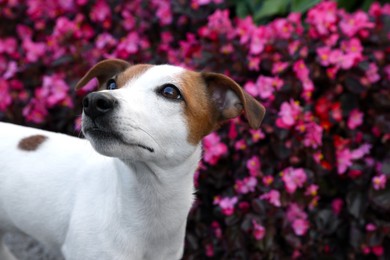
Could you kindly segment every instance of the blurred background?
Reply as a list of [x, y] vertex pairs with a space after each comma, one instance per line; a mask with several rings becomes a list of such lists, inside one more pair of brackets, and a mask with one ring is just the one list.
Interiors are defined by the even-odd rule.
[[[251, 130], [243, 117], [229, 121], [219, 130], [204, 139], [204, 158], [195, 176], [197, 199], [189, 216], [184, 259], [390, 259], [390, 187], [387, 183], [390, 173], [390, 7], [386, 1], [256, 0], [137, 0], [131, 1], [81, 0], [42, 1], [0, 0], [0, 120], [79, 136], [80, 127], [81, 99], [97, 87], [94, 80], [81, 90], [74, 91], [75, 84], [89, 68], [102, 59], [116, 57], [135, 63], [170, 63], [192, 69], [224, 73], [239, 82], [245, 90], [265, 105], [267, 114], [260, 130]], [[22, 259], [56, 259], [33, 242], [22, 237], [9, 236], [7, 240]]]

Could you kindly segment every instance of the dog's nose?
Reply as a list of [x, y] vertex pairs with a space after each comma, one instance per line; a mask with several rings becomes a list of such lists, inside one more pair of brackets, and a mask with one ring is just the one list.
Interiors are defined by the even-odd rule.
[[117, 104], [118, 103], [116, 98], [115, 98], [111, 95], [107, 93], [90, 93], [82, 101], [84, 113], [92, 119], [94, 119], [111, 111]]

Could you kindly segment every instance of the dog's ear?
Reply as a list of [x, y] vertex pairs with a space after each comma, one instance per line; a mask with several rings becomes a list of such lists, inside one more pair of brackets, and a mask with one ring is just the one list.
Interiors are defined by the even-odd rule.
[[75, 89], [79, 89], [88, 83], [91, 79], [96, 78], [98, 79], [99, 83], [100, 86], [106, 82], [107, 80], [131, 66], [131, 64], [123, 60], [119, 59], [108, 59], [102, 61], [98, 63], [89, 70], [84, 76], [76, 85]]
[[222, 121], [236, 117], [240, 115], [243, 110], [250, 126], [255, 129], [259, 128], [262, 121], [265, 115], [265, 109], [263, 105], [246, 92], [232, 79], [222, 74], [217, 73], [203, 72], [202, 75], [207, 85], [208, 90], [214, 106], [218, 114], [218, 120]]

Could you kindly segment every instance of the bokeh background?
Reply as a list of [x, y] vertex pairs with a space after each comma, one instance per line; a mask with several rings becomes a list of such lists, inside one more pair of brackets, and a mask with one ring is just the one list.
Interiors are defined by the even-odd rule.
[[204, 158], [195, 176], [197, 200], [189, 216], [184, 259], [390, 259], [390, 187], [387, 183], [390, 172], [390, 5], [384, 1], [256, 0], [151, 0], [117, 1], [61, 0], [57, 1], [29, 0], [0, 0], [0, 120], [79, 136], [82, 97], [96, 88], [95, 80], [79, 91], [74, 90], [75, 83], [93, 65], [102, 59], [114, 57], [137, 63], [169, 63], [193, 69], [224, 73], [239, 82], [243, 88], [266, 106], [267, 114], [260, 130], [251, 130], [243, 117], [229, 121], [219, 130], [204, 138]]

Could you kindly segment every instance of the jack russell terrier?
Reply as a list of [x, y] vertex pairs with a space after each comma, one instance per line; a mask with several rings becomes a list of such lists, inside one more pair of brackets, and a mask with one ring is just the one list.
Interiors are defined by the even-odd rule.
[[[180, 259], [183, 254], [186, 220], [192, 204], [194, 191], [193, 178], [202, 154], [201, 139], [219, 126], [225, 120], [239, 116], [243, 110], [251, 128], [258, 128], [265, 114], [265, 108], [242, 89], [235, 81], [221, 74], [191, 71], [180, 67], [168, 65], [131, 65], [125, 61], [117, 59], [108, 59], [97, 64], [78, 82], [76, 89], [80, 88], [96, 77], [102, 90], [88, 94], [83, 100], [82, 131], [87, 140], [56, 133], [4, 123], [0, 123], [0, 242], [4, 233], [18, 231], [30, 235], [49, 247], [60, 251], [67, 260], [79, 260]], [[0, 260], [16, 259], [4, 244], [0, 243]]]

